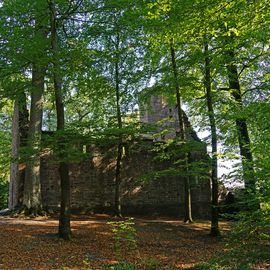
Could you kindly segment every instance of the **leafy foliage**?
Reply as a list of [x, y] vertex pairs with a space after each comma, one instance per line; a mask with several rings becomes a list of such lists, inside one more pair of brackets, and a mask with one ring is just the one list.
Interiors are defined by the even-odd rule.
[[[244, 259], [249, 257], [253, 260], [256, 247], [266, 250], [269, 243], [270, 168], [269, 87], [270, 72], [269, 52], [270, 6], [267, 0], [250, 1], [244, 0], [214, 0], [210, 1], [200, 0], [131, 0], [73, 1], [55, 0], [59, 47], [57, 53], [52, 53], [48, 1], [15, 0], [11, 1], [0, 1], [0, 140], [0, 207], [6, 207], [11, 147], [11, 125], [12, 103], [24, 93], [28, 103], [33, 89], [31, 82], [33, 63], [46, 67], [43, 122], [43, 128], [48, 131], [43, 138], [41, 147], [34, 149], [26, 147], [20, 149], [20, 162], [27, 161], [31, 155], [38, 156], [49, 149], [54, 153], [55, 162], [80, 162], [91, 155], [91, 149], [86, 151], [85, 145], [96, 145], [100, 147], [111, 147], [113, 156], [117, 156], [115, 149], [120, 140], [123, 145], [139, 138], [143, 132], [156, 139], [176, 130], [172, 128], [147, 127], [140, 122], [140, 116], [136, 109], [151, 96], [164, 96], [170, 105], [175, 106], [174, 76], [170, 59], [170, 46], [174, 46], [179, 85], [183, 99], [183, 107], [196, 130], [205, 135], [202, 139], [206, 143], [182, 142], [177, 139], [155, 144], [156, 160], [168, 163], [166, 169], [149, 173], [145, 180], [167, 176], [187, 176], [207, 178], [210, 160], [190, 162], [188, 170], [184, 170], [186, 153], [199, 151], [198, 147], [210, 146], [211, 132], [206, 104], [205, 76], [203, 47], [208, 41], [213, 108], [211, 113], [215, 116], [219, 149], [212, 156], [234, 163], [229, 173], [224, 173], [221, 180], [232, 187], [243, 184], [243, 178], [250, 172], [256, 181], [255, 189], [252, 194], [248, 192], [241, 203], [241, 213], [236, 216], [237, 222], [228, 241], [234, 245], [227, 258], [237, 257], [244, 260], [243, 269], [250, 262]], [[60, 76], [66, 115], [66, 131], [55, 132], [57, 124], [55, 109], [54, 84], [53, 76], [56, 72]], [[113, 224], [117, 250], [129, 249], [136, 242], [132, 221]], [[246, 125], [246, 132], [251, 140], [243, 146], [249, 148], [252, 155], [251, 161], [242, 155], [239, 146], [239, 120]], [[231, 86], [232, 74], [238, 90]], [[218, 269], [219, 263], [214, 263], [209, 269]], [[265, 260], [265, 254], [259, 253], [259, 259]], [[118, 265], [122, 270], [133, 266]], [[44, 35], [40, 35], [39, 29], [44, 29]], [[233, 75], [229, 67], [235, 67]], [[253, 168], [247, 172], [246, 165]], [[250, 207], [256, 202], [257, 208]], [[156, 128], [159, 133], [153, 136]], [[171, 120], [166, 118], [163, 123]]]
[[[136, 236], [136, 230], [134, 227], [134, 221], [133, 217], [123, 221], [109, 222], [108, 224], [113, 227], [112, 228], [114, 244], [116, 256], [120, 261], [123, 260], [124, 256], [126, 253], [130, 256], [137, 256], [138, 254], [138, 250]], [[122, 266], [120, 265], [122, 264], [118, 265], [119, 269], [126, 269], [127, 264]]]
[[8, 204], [8, 183], [7, 181], [2, 179], [1, 177], [0, 180], [0, 209], [4, 209], [7, 208]]

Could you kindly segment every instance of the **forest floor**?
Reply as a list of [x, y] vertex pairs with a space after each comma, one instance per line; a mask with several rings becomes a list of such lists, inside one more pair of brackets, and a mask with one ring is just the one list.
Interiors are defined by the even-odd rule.
[[[92, 215], [90, 216], [73, 217], [72, 225], [73, 237], [71, 241], [67, 242], [58, 238], [56, 234], [58, 223], [56, 219], [52, 218], [42, 218], [28, 219], [22, 218], [0, 217], [0, 269], [19, 270], [40, 270], [61, 269], [78, 270], [82, 268], [86, 259], [89, 263], [92, 269], [99, 269], [105, 265], [117, 263], [114, 245], [112, 237], [111, 226], [106, 222], [118, 220], [106, 215]], [[194, 264], [207, 260], [225, 248], [225, 244], [220, 240], [209, 237], [209, 231], [210, 223], [207, 221], [197, 221], [192, 224], [186, 224], [176, 219], [170, 219], [162, 217], [152, 219], [146, 218], [138, 217], [134, 219], [137, 232], [137, 242], [139, 253], [142, 259], [151, 264], [159, 264], [160, 269], [179, 268], [181, 269], [190, 267]], [[223, 232], [229, 231], [229, 223], [222, 221], [221, 226]], [[135, 260], [132, 255], [126, 259], [131, 262]]]

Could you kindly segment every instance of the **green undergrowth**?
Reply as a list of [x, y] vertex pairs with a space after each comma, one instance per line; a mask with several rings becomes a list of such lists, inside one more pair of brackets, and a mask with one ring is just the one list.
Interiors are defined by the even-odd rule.
[[270, 260], [270, 245], [263, 243], [255, 243], [253, 244], [247, 244], [240, 247], [231, 248], [231, 249], [221, 254], [207, 262], [198, 264], [188, 269], [191, 270], [246, 270], [259, 269], [257, 268], [264, 269], [269, 269], [264, 266], [269, 266]]
[[218, 254], [209, 261], [205, 263], [196, 265], [189, 270], [240, 270], [263, 269], [269, 269], [270, 263], [270, 217], [269, 204], [267, 207], [263, 207], [252, 212], [242, 212], [238, 214], [237, 220], [232, 227], [230, 232], [224, 240], [226, 244], [225, 249]]
[[8, 207], [8, 182], [1, 178], [0, 179], [0, 210], [4, 209]]
[[148, 258], [143, 260], [137, 264], [133, 264], [126, 262], [122, 262], [112, 265], [106, 266], [101, 270], [157, 270], [161, 269], [160, 264], [161, 263], [157, 260], [152, 258]]

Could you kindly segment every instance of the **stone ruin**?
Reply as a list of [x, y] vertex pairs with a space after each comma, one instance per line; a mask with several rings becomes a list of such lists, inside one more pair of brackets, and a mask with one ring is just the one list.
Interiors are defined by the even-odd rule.
[[[149, 133], [141, 142], [136, 142], [131, 145], [128, 152], [123, 161], [121, 179], [121, 201], [123, 214], [164, 215], [179, 216], [183, 216], [184, 212], [184, 179], [180, 176], [164, 176], [158, 179], [148, 179], [148, 181], [142, 181], [142, 176], [147, 173], [164, 168], [168, 165], [164, 162], [156, 161], [152, 152], [147, 149], [154, 143]], [[92, 145], [91, 156], [79, 163], [70, 164], [71, 194], [71, 207], [73, 211], [85, 213], [86, 212], [112, 212], [114, 200], [114, 181], [116, 160], [112, 149], [93, 147]], [[51, 157], [48, 153], [42, 156], [41, 165], [41, 181], [43, 204], [48, 210], [60, 208], [60, 181], [57, 164], [51, 161]], [[192, 182], [192, 190], [191, 188], [193, 217], [206, 218], [210, 216], [210, 209], [211, 189], [209, 180], [202, 180], [195, 176]], [[160, 97], [152, 97], [150, 101], [150, 108], [145, 110], [140, 117], [142, 122], [147, 123], [156, 123], [165, 117], [176, 118], [176, 109], [169, 106], [164, 98]], [[174, 137], [176, 133], [171, 131], [159, 140], [164, 140]], [[190, 139], [199, 140], [195, 132], [191, 128]], [[176, 127], [176, 119], [165, 124], [171, 127]], [[189, 129], [191, 126], [185, 114], [185, 124]], [[207, 156], [205, 151], [199, 155], [204, 158]]]

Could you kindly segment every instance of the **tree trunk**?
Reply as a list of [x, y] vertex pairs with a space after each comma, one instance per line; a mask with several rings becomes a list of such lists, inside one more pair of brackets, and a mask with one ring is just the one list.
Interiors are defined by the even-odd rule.
[[120, 217], [122, 216], [121, 209], [121, 193], [120, 189], [121, 181], [121, 169], [122, 151], [122, 144], [119, 142], [117, 149], [117, 158], [116, 162], [115, 179], [115, 209], [114, 209], [116, 217]]
[[10, 166], [10, 173], [9, 194], [9, 204], [8, 208], [13, 211], [18, 205], [19, 203], [19, 160], [18, 162], [19, 154], [19, 147], [20, 143], [19, 128], [19, 109], [18, 100], [15, 100], [14, 105], [13, 117], [12, 122], [12, 149], [11, 158], [12, 158]]
[[[18, 99], [19, 119], [19, 132], [20, 140], [19, 138], [20, 143], [19, 147], [19, 151], [20, 153], [22, 147], [27, 147], [27, 140], [29, 128], [29, 112], [27, 108], [27, 100], [26, 95], [23, 91], [21, 94], [20, 92]], [[18, 196], [18, 203], [17, 208], [19, 209], [23, 209], [23, 195], [24, 191], [25, 173], [25, 163], [21, 164], [19, 164], [19, 171]]]
[[44, 89], [44, 85], [45, 69], [33, 63], [32, 72], [32, 80], [31, 103], [30, 118], [28, 138], [28, 143], [29, 151], [31, 151], [30, 156], [27, 162], [25, 176], [24, 191], [23, 200], [23, 204], [28, 214], [38, 214], [42, 209], [41, 191], [40, 176], [40, 144], [41, 136], [43, 105], [42, 97]]
[[212, 149], [211, 166], [211, 172], [212, 194], [211, 217], [211, 230], [210, 234], [213, 236], [218, 236], [220, 235], [218, 215], [218, 176], [217, 143], [217, 133], [215, 115], [213, 105], [212, 95], [211, 80], [211, 70], [209, 52], [208, 44], [206, 43], [204, 48], [205, 60], [205, 78], [206, 98], [207, 102], [208, 114], [210, 124], [211, 132], [211, 145]]
[[[121, 193], [120, 189], [121, 185], [121, 166], [123, 151], [122, 135], [120, 134], [119, 136], [119, 140], [117, 148], [117, 158], [116, 162], [115, 179], [115, 207], [114, 211], [116, 216], [120, 217], [122, 216], [121, 209]], [[115, 69], [115, 86], [117, 114], [117, 122], [118, 128], [121, 133], [122, 125], [122, 120], [120, 104], [120, 91], [119, 84], [120, 86], [119, 77], [119, 70], [118, 55], [116, 56]], [[118, 46], [120, 41], [119, 39], [119, 35], [117, 35], [117, 46], [116, 50], [118, 51]]]
[[[256, 183], [254, 174], [253, 159], [251, 150], [250, 145], [250, 141], [247, 124], [245, 116], [239, 117], [239, 115], [235, 121], [237, 131], [238, 141], [240, 150], [241, 158], [242, 156], [243, 177], [246, 190], [250, 192], [254, 193], [256, 189]], [[240, 85], [237, 68], [235, 64], [234, 65], [235, 56], [234, 52], [231, 50], [226, 51], [227, 61], [228, 61], [227, 65], [227, 69], [229, 84], [230, 91], [232, 96], [238, 105], [241, 110], [243, 108], [243, 104], [241, 90]]]
[[192, 215], [191, 198], [190, 182], [190, 178], [187, 176], [186, 175], [184, 183], [185, 199], [185, 208], [184, 221], [185, 223], [189, 223], [193, 222]]
[[18, 98], [19, 116], [19, 125], [20, 143], [20, 147], [26, 147], [27, 145], [27, 140], [29, 128], [29, 112], [27, 108], [27, 100], [26, 95], [23, 91], [22, 93], [20, 93]]
[[[67, 151], [65, 143], [64, 138], [60, 138], [58, 142], [58, 149], [60, 153], [59, 159], [60, 157], [59, 171], [60, 175], [61, 197], [61, 205], [59, 219], [59, 224], [58, 233], [60, 237], [66, 240], [71, 240], [70, 214], [70, 187], [69, 168], [68, 164], [65, 160], [65, 154]], [[50, 1], [51, 23], [51, 40], [53, 56], [53, 76], [55, 95], [56, 108], [57, 120], [57, 131], [63, 131], [65, 127], [65, 116], [64, 109], [61, 77], [59, 76], [60, 66], [58, 60], [58, 54], [59, 50], [58, 43], [57, 26], [55, 5], [54, 1]]]
[[[173, 46], [173, 42], [172, 40], [170, 48], [171, 54], [171, 59], [174, 77], [175, 86], [176, 94], [177, 109], [178, 115], [179, 133], [177, 134], [185, 144], [186, 140], [186, 133], [183, 114], [181, 106], [181, 98], [180, 89], [177, 70], [176, 59], [175, 50]], [[193, 221], [192, 217], [191, 196], [190, 183], [190, 179], [188, 175], [186, 175], [184, 181], [184, 191], [185, 197], [184, 202], [185, 200], [184, 211], [185, 209], [184, 218], [184, 222], [188, 223]], [[185, 167], [186, 173], [188, 173], [189, 153], [185, 153]]]
[[27, 146], [27, 140], [29, 125], [29, 118], [28, 120], [29, 114], [26, 105], [26, 96], [24, 92], [21, 92], [18, 96], [14, 103], [14, 109], [12, 123], [12, 153], [11, 155], [12, 159], [10, 169], [10, 178], [9, 201], [9, 209], [12, 210], [18, 209], [23, 207], [24, 180], [25, 178], [25, 170], [24, 165], [20, 172], [19, 168], [19, 164], [20, 148]]

